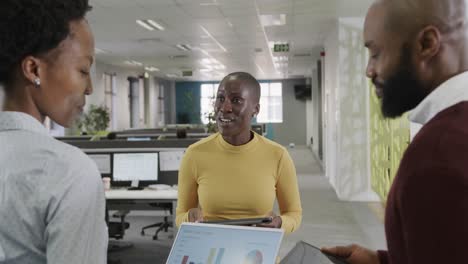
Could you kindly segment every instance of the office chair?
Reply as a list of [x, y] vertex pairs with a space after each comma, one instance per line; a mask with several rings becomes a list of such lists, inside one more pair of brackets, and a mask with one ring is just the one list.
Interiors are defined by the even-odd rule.
[[[117, 222], [109, 221], [108, 211], [106, 207], [106, 222], [108, 225], [108, 233], [109, 237], [118, 240], [122, 240], [125, 234], [125, 230], [129, 228], [130, 224], [127, 222], [125, 222], [125, 216], [130, 212], [126, 211], [120, 211], [114, 214], [113, 217], [119, 217], [121, 221]], [[133, 244], [129, 242], [119, 241], [120, 242], [114, 241], [109, 241], [108, 252], [112, 252], [127, 249], [133, 247]]]
[[150, 225], [146, 226], [141, 229], [141, 235], [144, 236], [145, 234], [145, 230], [150, 228], [157, 227], [157, 231], [156, 229], [154, 236], [153, 234], [153, 240], [158, 240], [158, 235], [160, 231], [168, 232], [169, 227], [173, 227], [173, 223], [169, 221], [168, 222], [168, 217], [169, 217], [173, 214], [172, 209], [172, 204], [170, 203], [157, 203], [155, 204], [151, 204], [151, 206], [158, 207], [159, 207], [169, 213], [171, 214], [168, 216], [164, 216], [163, 221]]

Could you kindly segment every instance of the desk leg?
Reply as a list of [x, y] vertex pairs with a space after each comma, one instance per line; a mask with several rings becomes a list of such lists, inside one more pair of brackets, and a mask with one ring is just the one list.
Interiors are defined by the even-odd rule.
[[177, 200], [174, 200], [172, 203], [172, 210], [173, 214], [172, 215], [173, 229], [173, 233], [174, 239], [175, 239], [178, 229], [176, 225], [176, 212], [177, 204]]

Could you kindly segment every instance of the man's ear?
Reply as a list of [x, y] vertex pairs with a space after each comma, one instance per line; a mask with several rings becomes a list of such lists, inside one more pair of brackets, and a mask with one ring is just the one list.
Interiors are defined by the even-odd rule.
[[441, 32], [437, 27], [433, 26], [427, 26], [420, 31], [417, 36], [416, 47], [417, 56], [422, 60], [426, 61], [431, 59], [439, 53], [441, 46]]
[[36, 84], [37, 80], [40, 80], [40, 61], [37, 57], [31, 56], [26, 56], [22, 61], [20, 67], [21, 65], [21, 71], [24, 77], [31, 82], [31, 83]]

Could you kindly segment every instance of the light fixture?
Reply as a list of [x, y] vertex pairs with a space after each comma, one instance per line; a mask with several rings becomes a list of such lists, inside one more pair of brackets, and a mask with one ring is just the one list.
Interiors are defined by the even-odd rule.
[[201, 63], [204, 64], [213, 64], [213, 63], [212, 59], [208, 58], [205, 58], [201, 60]]
[[217, 0], [213, 0], [212, 2], [208, 2], [200, 3], [200, 6], [218, 6], [219, 4], [218, 5]]
[[193, 49], [189, 46], [191, 45], [185, 44], [177, 44], [176, 46], [179, 50], [186, 51], [190, 51]]
[[110, 52], [107, 51], [102, 49], [96, 48], [95, 49], [95, 53], [98, 54], [106, 54]]
[[289, 60], [287, 56], [276, 56], [272, 58], [275, 60], [273, 61], [278, 62], [287, 62]]
[[135, 21], [138, 24], [142, 27], [150, 31], [158, 30], [162, 31], [166, 29], [161, 25], [153, 20], [149, 19], [141, 20], [139, 19]]
[[125, 62], [125, 63], [130, 65], [137, 66], [143, 66], [143, 63], [136, 61], [132, 60], [128, 60], [126, 61]]
[[213, 70], [211, 69], [205, 68], [207, 69], [200, 69], [199, 71], [203, 73], [211, 72]]
[[154, 28], [145, 22], [146, 21], [140, 20], [136, 20], [136, 23], [140, 25], [142, 27], [150, 31], [154, 31]]
[[286, 25], [286, 14], [277, 14], [275, 15], [260, 15], [260, 19], [261, 23], [264, 27], [271, 26], [282, 26]]
[[165, 75], [169, 78], [176, 78], [179, 77], [175, 74], [167, 74]]
[[161, 31], [163, 31], [166, 29], [163, 26], [153, 20], [150, 19], [146, 21], [146, 22], [155, 28]]
[[157, 68], [152, 66], [149, 66], [145, 67], [145, 70], [152, 72], [159, 71], [161, 71]]

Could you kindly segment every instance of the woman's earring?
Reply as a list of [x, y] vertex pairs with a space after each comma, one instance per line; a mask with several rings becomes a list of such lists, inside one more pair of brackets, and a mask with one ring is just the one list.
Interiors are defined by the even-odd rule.
[[41, 82], [39, 78], [35, 78], [34, 80], [34, 84], [37, 86], [40, 86], [41, 84]]

